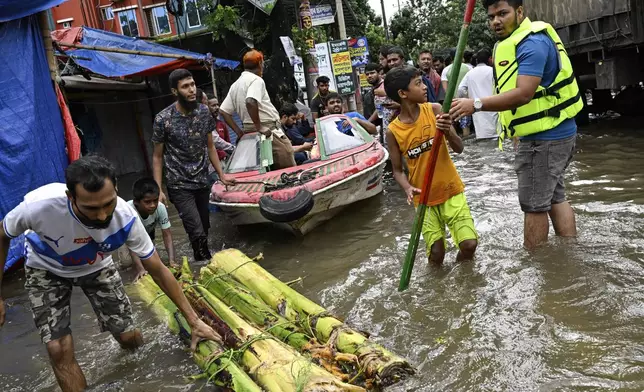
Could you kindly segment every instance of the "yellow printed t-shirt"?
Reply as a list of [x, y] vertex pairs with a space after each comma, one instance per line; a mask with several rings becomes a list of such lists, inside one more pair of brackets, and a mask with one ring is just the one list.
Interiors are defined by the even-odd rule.
[[[435, 116], [431, 104], [421, 104], [419, 118], [412, 124], [404, 124], [397, 118], [389, 125], [389, 129], [395, 137], [401, 152], [406, 160], [409, 171], [409, 180], [412, 186], [422, 189], [434, 136], [437, 132]], [[452, 197], [463, 192], [465, 188], [448, 151], [446, 140], [440, 148], [428, 201], [428, 206], [434, 206], [442, 204]], [[417, 206], [421, 196], [417, 195], [413, 200]]]

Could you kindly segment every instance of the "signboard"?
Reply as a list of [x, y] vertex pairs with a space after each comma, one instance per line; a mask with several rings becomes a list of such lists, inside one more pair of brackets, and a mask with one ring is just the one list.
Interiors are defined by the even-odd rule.
[[365, 66], [360, 66], [355, 68], [357, 74], [359, 79], [361, 89], [362, 88], [371, 88], [372, 86], [368, 83], [365, 71]]
[[261, 10], [268, 15], [270, 15], [277, 1], [278, 0], [248, 0], [249, 2]]
[[349, 50], [351, 55], [352, 66], [355, 67], [367, 65], [369, 62], [369, 52], [368, 43], [366, 37], [359, 37], [357, 38], [353, 38], [348, 41], [349, 46]]
[[331, 60], [337, 88], [337, 92], [342, 95], [351, 94], [355, 92], [355, 86], [353, 80], [353, 71], [348, 44], [346, 40], [330, 41], [329, 46], [331, 54]]
[[330, 80], [330, 90], [337, 91], [331, 58], [329, 52], [328, 43], [320, 43], [315, 45], [316, 56], [318, 68], [318, 72], [319, 76], [327, 76]]
[[296, 80], [298, 84], [301, 89], [306, 90], [306, 83], [304, 71], [304, 68], [302, 64], [295, 64], [294, 67], [294, 77]]
[[331, 5], [327, 4], [321, 4], [323, 5], [318, 5], [310, 7], [311, 16], [312, 20], [312, 25], [315, 26], [330, 24], [335, 23], [335, 19], [333, 10]]
[[300, 27], [303, 29], [309, 29], [313, 26], [311, 14], [311, 9], [309, 0], [302, 0], [299, 8], [300, 18]]
[[291, 38], [287, 36], [279, 36], [286, 54], [289, 59], [291, 65], [302, 64], [302, 58], [296, 54], [293, 42]]

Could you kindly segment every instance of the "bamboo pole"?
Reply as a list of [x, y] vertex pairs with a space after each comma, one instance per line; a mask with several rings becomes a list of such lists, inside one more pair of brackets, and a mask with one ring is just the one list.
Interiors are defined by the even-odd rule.
[[[410, 240], [407, 251], [399, 285], [399, 291], [403, 291], [408, 288], [419, 243], [422, 225], [428, 207], [427, 205], [430, 191], [439, 151], [443, 144], [444, 136], [442, 132], [437, 129], [432, 145], [430, 153], [430, 157], [426, 171], [419, 203], [414, 221]], [[456, 81], [459, 75], [462, 59], [469, 33], [469, 26], [471, 22], [476, 0], [467, 0], [467, 5], [457, 47], [457, 52], [452, 67], [448, 87], [442, 109], [443, 113], [448, 113], [457, 87]]]
[[210, 68], [212, 83], [213, 93], [215, 97], [218, 97], [217, 92], [216, 86], [216, 82], [214, 66], [214, 57], [213, 60], [211, 64], [210, 63]]
[[38, 14], [38, 19], [39, 25], [44, 47], [49, 69], [51, 81], [57, 82], [58, 71], [56, 61], [54, 54], [53, 44], [51, 36], [51, 31], [49, 27], [49, 23], [47, 13], [49, 11], [43, 11]]
[[164, 53], [158, 53], [146, 51], [142, 51], [125, 49], [109, 47], [95, 46], [86, 45], [78, 44], [66, 44], [59, 42], [58, 43], [59, 46], [64, 47], [83, 49], [116, 53], [129, 54], [140, 55], [145, 56], [158, 57], [180, 59], [192, 60], [199, 61], [205, 61], [205, 59], [189, 56], [172, 54]]

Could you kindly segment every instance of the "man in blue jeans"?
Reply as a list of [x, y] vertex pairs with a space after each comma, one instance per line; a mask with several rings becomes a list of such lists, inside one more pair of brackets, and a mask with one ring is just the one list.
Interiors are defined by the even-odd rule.
[[564, 174], [574, 154], [577, 129], [574, 117], [583, 107], [581, 95], [575, 79], [571, 63], [561, 40], [553, 28], [548, 23], [531, 21], [524, 15], [523, 0], [483, 0], [483, 5], [487, 9], [490, 26], [499, 40], [494, 53], [494, 72], [497, 95], [479, 99], [455, 99], [449, 114], [456, 119], [481, 111], [500, 112], [500, 118], [503, 128], [501, 139], [505, 136], [518, 137], [520, 141], [515, 159], [515, 167], [518, 177], [520, 205], [525, 214], [524, 229], [524, 246], [530, 249], [547, 242], [550, 216], [556, 235], [564, 237], [573, 237], [577, 235], [574, 211], [565, 198]]

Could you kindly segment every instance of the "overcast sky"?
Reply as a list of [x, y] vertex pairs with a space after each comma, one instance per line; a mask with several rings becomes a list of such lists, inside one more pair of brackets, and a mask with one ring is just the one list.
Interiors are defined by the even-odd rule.
[[[385, 10], [388, 22], [393, 15], [398, 9], [398, 0], [384, 0]], [[382, 15], [381, 0], [369, 0], [369, 3], [376, 13], [378, 15]], [[407, 2], [407, 0], [400, 0], [400, 6], [403, 7]]]

